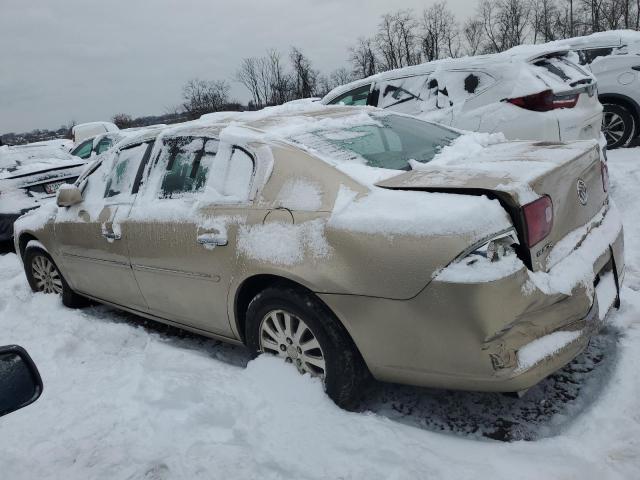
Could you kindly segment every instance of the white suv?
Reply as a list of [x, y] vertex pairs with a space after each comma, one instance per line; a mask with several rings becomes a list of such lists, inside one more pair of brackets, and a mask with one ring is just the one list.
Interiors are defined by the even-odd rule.
[[370, 105], [405, 113], [466, 130], [486, 132], [503, 132], [508, 139], [552, 141], [564, 141], [601, 138], [602, 107], [596, 95], [596, 80], [591, 74], [569, 59], [567, 50], [550, 49], [544, 50], [537, 47], [531, 51], [522, 50], [482, 56], [440, 60], [386, 72], [336, 88], [323, 98], [323, 104]]
[[583, 37], [578, 37], [545, 44], [545, 48], [562, 47], [570, 49], [577, 53], [576, 60], [586, 68], [590, 70], [597, 79], [598, 85], [598, 96], [604, 108], [603, 131], [607, 140], [608, 148], [615, 148], [628, 145], [640, 132], [640, 32], [627, 30], [619, 30], [597, 33]]

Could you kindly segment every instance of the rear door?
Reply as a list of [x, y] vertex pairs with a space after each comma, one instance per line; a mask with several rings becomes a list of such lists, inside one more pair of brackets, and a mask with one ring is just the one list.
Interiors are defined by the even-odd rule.
[[63, 257], [64, 274], [74, 289], [82, 293], [123, 306], [139, 310], [146, 310], [146, 305], [132, 271], [127, 246], [127, 239], [131, 233], [126, 220], [135, 196], [140, 176], [153, 144], [148, 142], [128, 147], [103, 160], [92, 173], [83, 180], [83, 202], [67, 208], [60, 207], [54, 226], [55, 236]]
[[[151, 171], [144, 193], [136, 200], [129, 221], [132, 234], [129, 239], [129, 249], [135, 277], [149, 305], [151, 314], [222, 336], [233, 337], [227, 314], [227, 295], [237, 258], [235, 250], [237, 226], [246, 220], [248, 196], [254, 169], [253, 158], [243, 150], [224, 148], [218, 151], [219, 141], [211, 138], [180, 137], [166, 140]], [[234, 197], [226, 194], [224, 187], [227, 178], [235, 180], [234, 189], [241, 192]]]

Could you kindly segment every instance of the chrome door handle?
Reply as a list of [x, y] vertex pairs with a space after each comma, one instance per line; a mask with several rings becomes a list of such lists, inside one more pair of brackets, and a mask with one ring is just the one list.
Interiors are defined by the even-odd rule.
[[197, 242], [202, 245], [215, 246], [226, 246], [228, 243], [227, 237], [225, 233], [221, 233], [206, 233], [198, 235]]

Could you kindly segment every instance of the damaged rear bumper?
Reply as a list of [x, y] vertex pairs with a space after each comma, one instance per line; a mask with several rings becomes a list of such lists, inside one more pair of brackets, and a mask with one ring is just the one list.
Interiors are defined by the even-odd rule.
[[[347, 295], [319, 294], [322, 299], [342, 321], [354, 340], [374, 377], [380, 380], [421, 386], [468, 390], [512, 392], [526, 390], [565, 365], [582, 352], [592, 338], [601, 328], [608, 310], [616, 303], [620, 286], [624, 277], [624, 246], [622, 226], [615, 210], [599, 232], [594, 229], [589, 235], [602, 235], [598, 244], [604, 246], [596, 251], [586, 241], [566, 258], [592, 265], [592, 279], [588, 282], [579, 282], [568, 292], [554, 291], [532, 281], [534, 275], [525, 267], [502, 278], [482, 283], [459, 283], [434, 280], [417, 296], [408, 300], [395, 300]], [[562, 274], [563, 265], [559, 264], [543, 276], [553, 285], [554, 276]], [[613, 299], [610, 290], [596, 285], [605, 280], [615, 282]], [[599, 296], [607, 297], [599, 302]]]

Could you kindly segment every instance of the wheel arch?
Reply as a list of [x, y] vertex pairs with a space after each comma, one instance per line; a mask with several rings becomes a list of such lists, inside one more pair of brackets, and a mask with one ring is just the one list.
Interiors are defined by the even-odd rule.
[[359, 349], [351, 333], [339, 316], [311, 289], [300, 282], [284, 276], [275, 274], [256, 274], [245, 279], [241, 282], [235, 292], [233, 300], [233, 320], [241, 341], [246, 344], [246, 314], [249, 304], [254, 297], [262, 291], [273, 286], [280, 286], [284, 288], [294, 288], [312, 296], [328, 310], [333, 314], [359, 353]]
[[627, 108], [634, 118], [635, 124], [635, 130], [633, 136], [635, 137], [638, 133], [640, 129], [640, 105], [633, 99], [625, 95], [613, 93], [606, 93], [604, 94], [600, 94], [598, 98], [602, 104], [615, 104]]
[[31, 240], [39, 241], [37, 237], [33, 233], [29, 232], [21, 232], [18, 238], [18, 245], [20, 258], [24, 260], [24, 256], [27, 245]]

